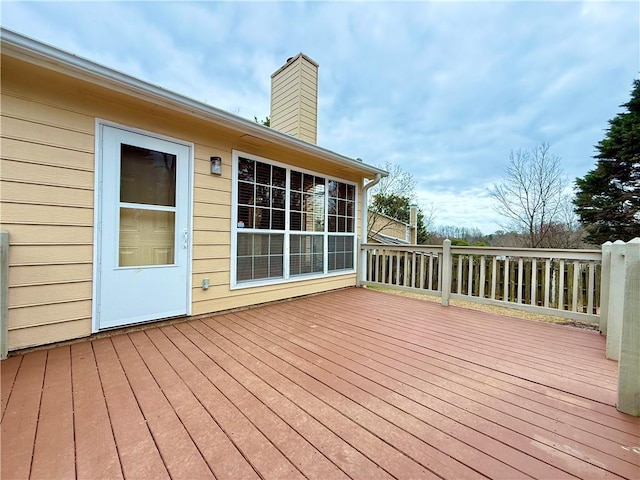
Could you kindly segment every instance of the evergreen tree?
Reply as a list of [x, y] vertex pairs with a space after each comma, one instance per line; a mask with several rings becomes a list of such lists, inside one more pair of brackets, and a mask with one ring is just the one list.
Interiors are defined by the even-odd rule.
[[634, 80], [630, 101], [622, 105], [627, 111], [619, 114], [609, 122], [609, 127], [603, 140], [596, 146], [598, 153], [595, 157], [598, 161], [595, 169], [590, 171], [585, 177], [576, 179], [577, 190], [574, 202], [575, 211], [588, 234], [585, 240], [593, 244], [601, 244], [607, 241], [623, 240], [627, 241], [640, 236], [640, 80]]

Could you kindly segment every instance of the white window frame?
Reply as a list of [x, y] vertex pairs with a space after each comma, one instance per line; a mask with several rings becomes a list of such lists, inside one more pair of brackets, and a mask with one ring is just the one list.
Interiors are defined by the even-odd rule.
[[[250, 288], [269, 285], [298, 282], [313, 279], [352, 274], [356, 273], [358, 257], [357, 245], [358, 209], [359, 185], [355, 182], [321, 173], [241, 151], [232, 150], [231, 227], [230, 290]], [[237, 225], [238, 217], [238, 166], [240, 157], [255, 161], [266, 163], [286, 170], [285, 213], [285, 223], [283, 253], [283, 277], [237, 282], [237, 241], [238, 229]], [[326, 182], [332, 180], [351, 185], [355, 188], [353, 232], [328, 232], [328, 189], [325, 187], [324, 232], [318, 232], [294, 231], [290, 230], [290, 183], [292, 170], [324, 178]], [[323, 272], [290, 276], [290, 235], [302, 234], [323, 235]], [[353, 268], [333, 271], [328, 271], [328, 239], [329, 235], [351, 236], [353, 240]], [[240, 229], [251, 233], [272, 234], [278, 234], [282, 231], [258, 229]]]

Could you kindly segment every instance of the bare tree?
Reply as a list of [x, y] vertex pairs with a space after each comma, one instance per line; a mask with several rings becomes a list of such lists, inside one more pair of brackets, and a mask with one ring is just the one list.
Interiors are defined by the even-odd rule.
[[400, 196], [404, 196], [408, 198], [410, 202], [415, 201], [416, 182], [412, 174], [403, 170], [400, 165], [387, 161], [383, 164], [378, 167], [388, 172], [388, 176], [381, 179], [379, 183], [370, 190], [370, 200], [377, 194], [385, 197], [393, 195]]
[[527, 236], [527, 247], [537, 248], [547, 244], [553, 225], [561, 221], [560, 215], [566, 190], [570, 184], [562, 170], [559, 157], [551, 153], [548, 144], [544, 143], [529, 151], [523, 150], [511, 151], [506, 171], [506, 177], [488, 190], [495, 201], [495, 211], [509, 220], [509, 224], [504, 226], [508, 232], [514, 230]]
[[[416, 182], [412, 174], [403, 170], [401, 166], [387, 161], [378, 167], [387, 171], [389, 175], [381, 180], [378, 184], [371, 189], [369, 198], [368, 237], [370, 238], [379, 234], [404, 239], [406, 229], [405, 225], [410, 222], [410, 206], [416, 203]], [[432, 204], [427, 210], [419, 207], [417, 213], [417, 235], [418, 243], [426, 243], [428, 239], [428, 228], [432, 225], [435, 218], [435, 209]]]

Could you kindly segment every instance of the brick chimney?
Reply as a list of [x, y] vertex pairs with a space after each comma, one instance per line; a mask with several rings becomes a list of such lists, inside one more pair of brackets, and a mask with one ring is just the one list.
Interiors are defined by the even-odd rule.
[[285, 65], [278, 69], [271, 77], [271, 104], [270, 127], [277, 130], [313, 144], [317, 144], [317, 118], [318, 64], [302, 53], [288, 59]]

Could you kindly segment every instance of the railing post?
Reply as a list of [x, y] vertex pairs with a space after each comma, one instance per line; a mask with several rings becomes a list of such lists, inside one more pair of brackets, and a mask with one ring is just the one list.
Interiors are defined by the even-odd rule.
[[607, 335], [607, 326], [608, 316], [609, 300], [611, 265], [611, 242], [607, 241], [602, 246], [601, 276], [600, 299], [600, 315], [599, 330], [602, 335]]
[[617, 409], [621, 412], [640, 417], [640, 238], [634, 238], [625, 245], [624, 273], [624, 304], [622, 318], [618, 372], [618, 398]]
[[624, 262], [625, 242], [618, 240], [611, 245], [609, 296], [607, 320], [606, 357], [613, 360], [619, 360], [624, 298], [624, 269], [625, 267]]
[[359, 287], [361, 286], [361, 282], [366, 281], [367, 267], [367, 255], [366, 251], [362, 249], [362, 242], [361, 238], [357, 238], [357, 251], [359, 256], [358, 258], [359, 260], [356, 265], [356, 286]]
[[451, 246], [451, 242], [448, 238], [443, 241], [442, 275], [441, 282], [441, 294], [442, 292], [441, 301], [442, 305], [449, 306], [449, 301], [451, 290], [452, 266]]
[[7, 338], [8, 331], [7, 329], [8, 299], [8, 266], [9, 236], [9, 232], [3, 229], [0, 233], [0, 359], [4, 359], [7, 358], [8, 349]]

